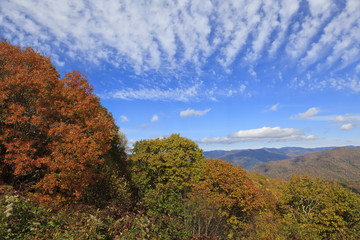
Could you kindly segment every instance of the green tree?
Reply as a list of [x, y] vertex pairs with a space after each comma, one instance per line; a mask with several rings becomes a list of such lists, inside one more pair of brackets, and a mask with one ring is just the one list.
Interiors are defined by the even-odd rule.
[[172, 134], [170, 137], [139, 141], [134, 144], [133, 153], [130, 159], [132, 174], [132, 179], [138, 190], [138, 195], [141, 201], [144, 201], [145, 203], [152, 212], [159, 213], [179, 215], [183, 215], [183, 199], [185, 199], [193, 184], [199, 181], [202, 169], [205, 160], [202, 153], [197, 144], [190, 140], [177, 134]]
[[360, 237], [360, 196], [344, 188], [337, 184], [332, 184], [320, 179], [313, 179], [308, 176], [298, 176], [294, 175], [291, 179], [288, 185], [287, 189], [279, 200], [279, 205], [289, 232], [289, 235], [296, 239], [312, 239], [316, 238], [327, 239], [356, 239]]

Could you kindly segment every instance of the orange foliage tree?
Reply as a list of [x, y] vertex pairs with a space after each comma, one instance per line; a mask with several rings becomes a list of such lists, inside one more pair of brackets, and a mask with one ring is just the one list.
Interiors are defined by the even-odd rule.
[[50, 58], [44, 57], [29, 48], [22, 49], [1, 40], [0, 45], [0, 169], [3, 180], [20, 187], [26, 185], [27, 189], [35, 190], [35, 196], [44, 201], [66, 202], [81, 199], [86, 187], [100, 177], [99, 168], [112, 146], [112, 142], [118, 131], [112, 117], [100, 103], [99, 98], [92, 93], [93, 89], [88, 83], [85, 76], [76, 71], [66, 74], [64, 78], [60, 79], [59, 74], [51, 63]]
[[197, 184], [195, 184], [189, 197], [189, 205], [193, 207], [194, 217], [194, 226], [198, 234], [213, 235], [221, 236], [226, 233], [231, 235], [244, 229], [245, 224], [253, 214], [264, 208], [266, 204], [263, 199], [262, 194], [255, 186], [253, 182], [247, 178], [245, 170], [230, 163], [220, 160], [209, 159], [205, 166], [203, 179]]

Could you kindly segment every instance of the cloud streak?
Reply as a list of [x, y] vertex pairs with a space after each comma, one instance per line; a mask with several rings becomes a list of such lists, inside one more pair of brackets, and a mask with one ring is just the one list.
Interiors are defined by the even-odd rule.
[[209, 107], [208, 109], [202, 110], [186, 109], [188, 110], [181, 111], [179, 115], [180, 115], [180, 117], [184, 118], [194, 116], [198, 117], [203, 116], [211, 110]]
[[120, 116], [121, 123], [122, 122], [128, 122], [129, 121], [127, 117], [124, 115]]
[[266, 110], [264, 111], [267, 112], [272, 111], [273, 112], [277, 111], [280, 104], [281, 103], [278, 103], [274, 105], [273, 106]]
[[360, 120], [360, 116], [355, 116], [348, 114], [344, 115], [340, 115], [336, 116], [336, 119], [335, 117], [334, 122], [339, 122], [337, 123], [346, 122], [351, 122], [355, 120], [356, 119]]
[[297, 114], [297, 115], [291, 117], [290, 119], [307, 119], [315, 115], [320, 112], [320, 108], [314, 107], [311, 108], [306, 111], [307, 112]]
[[246, 130], [241, 130], [237, 132], [224, 137], [204, 138], [199, 141], [201, 143], [213, 143], [213, 144], [217, 143], [226, 144], [240, 142], [244, 142], [267, 141], [278, 141], [301, 140], [311, 140], [316, 139], [316, 135], [310, 135], [306, 136], [301, 130], [292, 128], [268, 127], [262, 127], [262, 128]]
[[153, 118], [152, 116], [151, 122], [155, 122], [159, 121], [159, 119], [158, 115], [153, 115]]
[[104, 98], [110, 98], [126, 100], [148, 100], [171, 101], [180, 101], [187, 102], [191, 100], [196, 100], [199, 94], [198, 93], [200, 87], [199, 85], [195, 85], [187, 88], [159, 89], [161, 88], [147, 88], [135, 89], [129, 88], [121, 90], [102, 96]]
[[351, 130], [353, 129], [358, 125], [360, 124], [349, 123], [347, 124], [343, 124], [340, 128], [340, 130]]

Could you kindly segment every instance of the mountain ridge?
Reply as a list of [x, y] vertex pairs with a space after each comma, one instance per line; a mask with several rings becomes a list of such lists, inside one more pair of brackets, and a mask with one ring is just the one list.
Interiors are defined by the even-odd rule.
[[[303, 156], [307, 154], [338, 148], [339, 147], [322, 147], [314, 148], [292, 147], [284, 147], [280, 148], [269, 148], [251, 149], [229, 150], [222, 150], [204, 151], [203, 153], [206, 158], [218, 158], [232, 163], [235, 165], [243, 167], [245, 170], [249, 170], [254, 167], [261, 164], [268, 162], [289, 159], [295, 157]], [[345, 148], [357, 148], [354, 146], [345, 146]]]
[[283, 160], [268, 162], [253, 167], [250, 171], [256, 173], [275, 178], [280, 178], [288, 181], [293, 174], [300, 174], [302, 175], [307, 174], [312, 177], [319, 177], [325, 179], [336, 179], [342, 181], [352, 181], [360, 179], [360, 147], [349, 148], [343, 147], [312, 153], [305, 155]]

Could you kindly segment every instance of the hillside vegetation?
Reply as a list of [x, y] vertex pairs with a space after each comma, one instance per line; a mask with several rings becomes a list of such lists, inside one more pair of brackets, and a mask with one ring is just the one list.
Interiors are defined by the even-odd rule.
[[347, 181], [360, 180], [360, 147], [355, 148], [339, 148], [313, 153], [307, 155], [284, 160], [264, 163], [253, 168], [249, 171], [275, 178], [283, 178], [281, 179], [289, 180], [293, 174], [307, 174], [313, 177], [319, 177], [325, 179], [334, 179]]
[[282, 160], [287, 159], [294, 157], [301, 156], [311, 153], [325, 150], [332, 149], [332, 147], [322, 148], [311, 148], [289, 147], [285, 147], [283, 148], [272, 148], [254, 149], [238, 150], [226, 151], [222, 150], [208, 151], [204, 152], [204, 156], [207, 158], [213, 157], [214, 158], [218, 158], [232, 163], [237, 166], [240, 166], [247, 170], [266, 162]]
[[277, 178], [271, 178], [267, 176], [251, 172], [247, 172], [247, 175], [250, 180], [254, 182], [254, 183], [257, 187], [266, 191], [272, 194], [274, 197], [279, 198], [282, 194], [287, 185], [287, 181]]

